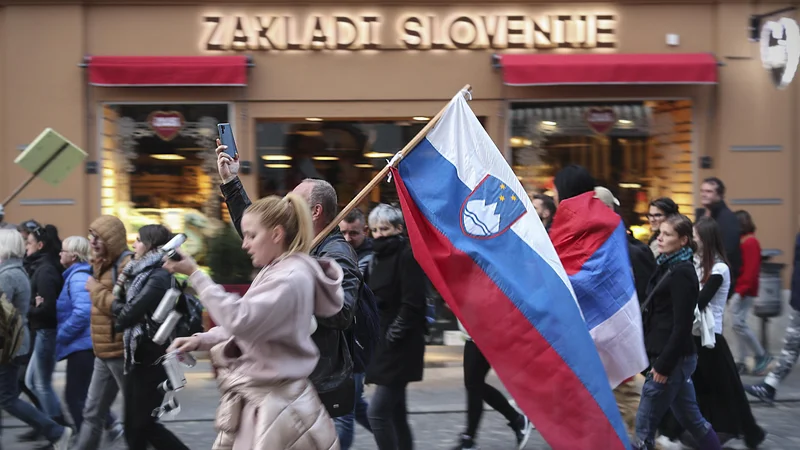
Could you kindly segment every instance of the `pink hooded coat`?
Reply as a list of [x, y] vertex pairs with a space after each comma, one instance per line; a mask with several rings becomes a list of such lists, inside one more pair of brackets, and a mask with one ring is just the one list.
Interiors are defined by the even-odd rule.
[[340, 449], [333, 422], [308, 379], [316, 365], [320, 353], [311, 339], [313, 316], [328, 317], [335, 315], [343, 305], [342, 270], [333, 260], [312, 258], [304, 254], [293, 254], [277, 261], [261, 270], [244, 297], [228, 293], [202, 272], [196, 272], [189, 278], [203, 304], [220, 325], [201, 335], [201, 350], [210, 350], [212, 361], [218, 372], [218, 382], [222, 397], [217, 413], [216, 426], [219, 433], [213, 450], [321, 450]]

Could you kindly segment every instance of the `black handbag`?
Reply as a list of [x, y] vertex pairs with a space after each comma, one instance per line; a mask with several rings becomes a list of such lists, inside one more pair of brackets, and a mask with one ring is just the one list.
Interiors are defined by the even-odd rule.
[[353, 374], [353, 363], [345, 333], [341, 330], [338, 334], [339, 338], [339, 350], [335, 368], [331, 373], [332, 375], [323, 382], [317, 383], [316, 387], [320, 399], [329, 414], [332, 418], [341, 417], [354, 411], [355, 403], [355, 382]]

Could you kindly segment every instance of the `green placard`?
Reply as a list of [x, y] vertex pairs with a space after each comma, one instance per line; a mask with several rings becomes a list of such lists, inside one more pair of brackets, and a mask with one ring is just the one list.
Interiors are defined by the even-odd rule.
[[15, 159], [15, 163], [53, 185], [58, 185], [68, 176], [71, 171], [81, 164], [88, 154], [51, 128], [47, 128]]

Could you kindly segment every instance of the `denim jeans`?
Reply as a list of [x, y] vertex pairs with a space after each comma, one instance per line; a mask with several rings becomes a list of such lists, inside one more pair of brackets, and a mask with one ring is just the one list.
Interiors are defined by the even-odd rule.
[[675, 367], [668, 377], [666, 383], [658, 383], [652, 378], [652, 373], [648, 373], [642, 389], [640, 402], [636, 417], [634, 448], [641, 449], [654, 449], [654, 442], [657, 429], [667, 411], [671, 410], [675, 417], [684, 429], [690, 433], [697, 441], [702, 440], [712, 427], [702, 416], [696, 400], [695, 389], [691, 378], [697, 364], [697, 354], [679, 359]]
[[94, 358], [94, 367], [83, 413], [83, 422], [75, 449], [82, 450], [98, 450], [102, 438], [102, 434], [111, 407], [120, 389], [124, 387], [124, 363], [122, 358], [103, 359]]
[[365, 373], [354, 373], [355, 385], [355, 391], [356, 399], [354, 412], [341, 417], [335, 418], [334, 421], [342, 450], [349, 450], [354, 440], [355, 428], [355, 422], [361, 424], [364, 428], [371, 432], [371, 427], [367, 415], [368, 405], [363, 396]]
[[731, 310], [734, 318], [733, 329], [736, 334], [737, 340], [737, 348], [736, 363], [745, 363], [747, 357], [751, 352], [757, 358], [763, 358], [766, 352], [753, 331], [748, 326], [747, 320], [754, 303], [755, 297], [743, 296], [735, 293], [731, 300]]
[[378, 385], [371, 399], [368, 410], [368, 417], [377, 446], [378, 450], [413, 450], [413, 438], [408, 421], [406, 403], [406, 384], [398, 386], [388, 386]]
[[25, 383], [35, 394], [41, 403], [44, 412], [53, 418], [63, 416], [60, 402], [52, 384], [52, 378], [56, 363], [56, 343], [57, 329], [41, 329], [36, 331], [34, 350], [26, 372]]
[[[42, 412], [38, 410], [32, 405], [20, 399], [20, 391], [18, 382], [18, 377], [20, 370], [19, 362], [13, 361], [8, 364], [0, 364], [0, 408], [15, 417], [29, 425], [35, 430], [46, 437], [49, 441], [53, 442], [59, 439], [64, 432], [64, 427], [56, 423]], [[2, 426], [0, 426], [0, 434], [2, 431]]]
[[[84, 350], [71, 353], [66, 359], [67, 363], [66, 372], [66, 384], [64, 388], [64, 394], [67, 406], [77, 431], [80, 431], [83, 420], [83, 412], [93, 372], [95, 356], [92, 350]], [[106, 417], [106, 426], [110, 427], [114, 425], [118, 418], [110, 411]]]

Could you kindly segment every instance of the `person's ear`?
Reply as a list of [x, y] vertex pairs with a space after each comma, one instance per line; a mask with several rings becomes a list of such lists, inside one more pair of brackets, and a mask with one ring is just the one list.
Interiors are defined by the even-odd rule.
[[278, 244], [282, 243], [285, 238], [285, 228], [281, 225], [276, 225], [272, 230], [272, 234], [271, 239], [273, 243]]

